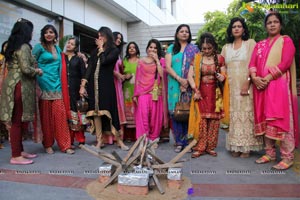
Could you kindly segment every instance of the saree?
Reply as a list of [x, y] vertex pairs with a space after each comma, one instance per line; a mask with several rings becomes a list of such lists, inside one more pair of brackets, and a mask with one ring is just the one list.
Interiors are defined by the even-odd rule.
[[285, 134], [293, 134], [294, 136], [296, 147], [299, 143], [298, 126], [298, 121], [296, 85], [296, 75], [294, 55], [295, 53], [295, 48], [291, 39], [287, 36], [279, 36], [274, 38], [272, 42], [268, 39], [263, 40], [257, 44], [253, 53], [249, 67], [250, 72], [256, 72], [257, 76], [264, 77], [270, 73], [274, 77], [265, 90], [257, 90], [254, 86], [253, 90], [254, 96], [255, 135], [264, 135], [269, 138], [275, 140], [282, 140], [285, 138]]

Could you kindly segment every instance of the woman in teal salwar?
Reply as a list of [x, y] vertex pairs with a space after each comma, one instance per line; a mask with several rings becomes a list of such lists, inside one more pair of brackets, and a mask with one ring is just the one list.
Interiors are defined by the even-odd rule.
[[199, 48], [191, 43], [191, 33], [190, 28], [187, 24], [182, 24], [177, 27], [175, 35], [175, 40], [174, 44], [171, 44], [167, 50], [166, 59], [166, 68], [169, 75], [168, 78], [168, 107], [170, 115], [171, 121], [171, 128], [176, 144], [175, 152], [180, 152], [184, 147], [188, 145], [188, 122], [179, 122], [174, 119], [174, 112], [175, 104], [179, 101], [181, 92], [185, 92], [185, 100], [189, 100], [191, 98], [192, 90], [189, 85], [187, 80], [187, 76], [189, 69], [190, 65], [193, 61], [195, 54], [199, 52]]

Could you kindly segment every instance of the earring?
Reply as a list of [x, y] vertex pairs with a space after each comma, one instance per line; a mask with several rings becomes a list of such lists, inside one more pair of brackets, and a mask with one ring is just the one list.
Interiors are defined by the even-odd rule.
[[242, 36], [245, 36], [245, 32], [243, 32]]

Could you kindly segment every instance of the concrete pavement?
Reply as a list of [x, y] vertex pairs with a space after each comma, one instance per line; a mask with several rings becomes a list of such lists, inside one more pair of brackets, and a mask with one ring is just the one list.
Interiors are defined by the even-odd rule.
[[[281, 172], [271, 170], [273, 163], [259, 165], [254, 162], [264, 152], [253, 153], [250, 158], [233, 158], [225, 149], [225, 139], [226, 131], [220, 129], [219, 140], [217, 150], [219, 156], [215, 157], [204, 155], [195, 159], [190, 159], [190, 152], [183, 157], [189, 160], [184, 165], [183, 172], [185, 176], [190, 178], [194, 189], [194, 193], [190, 199], [197, 200], [229, 199], [232, 200], [239, 199], [252, 200], [261, 199], [265, 200], [274, 199], [280, 199], [289, 200], [300, 199], [300, 154], [298, 149], [296, 152], [296, 160], [295, 164], [291, 169]], [[54, 146], [55, 154], [51, 155], [45, 153], [42, 144], [33, 143], [30, 139], [23, 142], [26, 151], [38, 154], [34, 164], [22, 166], [9, 164], [10, 154], [10, 147], [6, 141], [5, 148], [0, 150], [0, 199], [30, 200], [34, 199], [51, 200], [55, 199], [60, 200], [68, 199], [89, 200], [93, 199], [85, 192], [85, 187], [89, 182], [94, 180], [98, 177], [97, 170], [103, 161], [98, 158], [81, 149], [76, 149], [75, 155], [70, 155], [60, 152], [57, 146]], [[159, 157], [165, 161], [168, 161], [176, 155], [173, 145], [174, 143], [171, 136], [171, 142], [160, 144], [156, 152]], [[108, 145], [103, 149], [108, 152], [115, 150], [123, 157], [128, 154], [114, 145]], [[87, 140], [87, 144], [93, 144], [96, 137], [86, 134]], [[137, 197], [138, 200], [143, 197]]]

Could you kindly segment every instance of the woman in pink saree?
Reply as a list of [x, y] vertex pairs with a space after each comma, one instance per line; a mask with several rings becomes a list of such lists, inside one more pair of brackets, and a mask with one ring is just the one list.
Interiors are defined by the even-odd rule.
[[280, 145], [281, 161], [272, 168], [282, 170], [287, 169], [293, 165], [295, 145], [298, 145], [298, 117], [297, 108], [295, 64], [294, 60], [295, 50], [294, 44], [290, 37], [281, 35], [282, 18], [279, 13], [271, 12], [265, 17], [265, 26], [268, 33], [268, 38], [256, 44], [249, 66], [250, 75], [255, 87], [253, 87], [254, 99], [255, 135], [264, 135], [265, 141], [265, 148], [266, 154], [256, 160], [256, 163], [267, 163], [276, 160], [276, 151], [275, 144], [276, 140], [280, 140]]
[[164, 124], [167, 125], [167, 121], [166, 117], [164, 117], [167, 112], [167, 109], [164, 109], [164, 102], [166, 102], [166, 98], [163, 81], [163, 67], [160, 61], [162, 51], [161, 50], [161, 46], [158, 40], [152, 38], [148, 43], [146, 50], [147, 56], [139, 60], [136, 72], [136, 76], [133, 100], [136, 106], [135, 109], [136, 135], [137, 139], [145, 134], [146, 134], [147, 138], [152, 141], [158, 139], [162, 128]]

